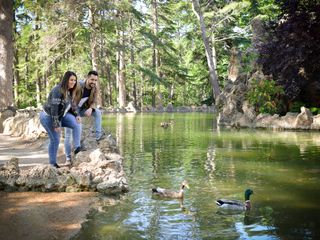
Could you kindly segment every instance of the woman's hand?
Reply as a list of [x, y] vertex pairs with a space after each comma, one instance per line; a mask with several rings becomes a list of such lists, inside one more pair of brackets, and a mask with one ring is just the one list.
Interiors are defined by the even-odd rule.
[[81, 118], [82, 117], [78, 116], [76, 118], [77, 123], [81, 124], [79, 123], [81, 123]]
[[84, 112], [85, 116], [89, 116], [87, 117], [91, 116], [92, 112], [92, 108], [89, 108]]
[[58, 128], [54, 128], [54, 131], [58, 133], [62, 132], [61, 131], [61, 128], [59, 126]]

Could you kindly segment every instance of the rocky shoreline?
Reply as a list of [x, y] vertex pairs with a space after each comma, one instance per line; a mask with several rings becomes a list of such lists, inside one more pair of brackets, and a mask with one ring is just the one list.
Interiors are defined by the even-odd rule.
[[320, 114], [314, 116], [309, 109], [302, 106], [300, 109], [300, 113], [288, 112], [284, 117], [277, 114], [272, 115], [268, 114], [259, 114], [255, 112], [254, 108], [250, 105], [246, 99], [246, 94], [252, 81], [267, 79], [259, 70], [247, 80], [243, 77], [239, 76], [235, 81], [229, 81], [226, 85], [216, 104], [218, 109], [217, 124], [221, 126], [239, 128], [264, 128], [276, 130], [320, 130]]
[[[88, 123], [84, 121], [83, 125], [82, 144], [87, 147], [87, 151], [81, 152], [74, 156], [73, 163], [71, 167], [66, 166], [59, 169], [53, 167], [47, 164], [41, 164], [25, 169], [19, 169], [19, 158], [12, 158], [0, 168], [0, 190], [9, 191], [18, 191], [67, 192], [96, 191], [108, 195], [123, 193], [128, 191], [128, 186], [123, 167], [123, 158], [118, 152], [115, 140], [110, 133], [108, 137], [97, 143]], [[5, 120], [3, 124], [4, 126], [4, 134], [20, 135], [21, 136], [35, 138], [46, 134], [39, 121], [38, 113], [34, 111], [29, 111], [28, 113], [18, 114]]]

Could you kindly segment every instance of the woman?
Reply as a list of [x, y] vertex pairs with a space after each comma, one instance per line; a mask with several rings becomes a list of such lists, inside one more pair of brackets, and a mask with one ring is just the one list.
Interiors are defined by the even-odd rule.
[[52, 89], [46, 102], [43, 107], [43, 110], [40, 114], [40, 121], [43, 126], [47, 132], [50, 140], [48, 148], [49, 162], [53, 167], [60, 168], [60, 167], [57, 163], [57, 155], [60, 139], [61, 127], [71, 128], [73, 131], [74, 146], [77, 151], [81, 149], [80, 141], [81, 137], [81, 119], [76, 112], [70, 113], [71, 106], [72, 102], [72, 97], [75, 93], [77, 86], [77, 77], [75, 73], [68, 70], [64, 75], [62, 81]]
[[[64, 136], [65, 137], [64, 144], [65, 152], [66, 156], [66, 160], [65, 164], [66, 166], [70, 166], [72, 164], [71, 159], [71, 148], [72, 132], [73, 132], [71, 128], [64, 128], [65, 131]], [[69, 111], [71, 114], [78, 115], [78, 103], [80, 102], [82, 94], [82, 88], [79, 83], [73, 92], [73, 94], [71, 108]], [[74, 150], [74, 154], [77, 154], [80, 150], [84, 151], [86, 149], [81, 146], [81, 148], [75, 148]]]

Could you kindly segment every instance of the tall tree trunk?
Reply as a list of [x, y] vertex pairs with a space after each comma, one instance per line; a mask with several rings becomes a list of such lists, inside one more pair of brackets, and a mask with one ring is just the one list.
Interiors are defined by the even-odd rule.
[[[152, 0], [152, 5], [153, 19], [152, 17], [153, 25], [153, 33], [157, 38], [159, 29], [158, 20], [158, 4], [157, 0]], [[158, 77], [160, 77], [160, 69], [159, 71], [160, 65], [160, 60], [159, 51], [157, 47], [157, 45], [154, 40], [153, 45], [153, 68], [155, 71]], [[157, 89], [154, 82], [153, 84], [153, 96], [152, 103], [154, 108], [157, 105], [162, 106], [162, 96], [160, 90], [160, 85], [159, 83]]]
[[119, 34], [121, 46], [120, 45], [119, 56], [119, 76], [118, 80], [119, 94], [119, 106], [120, 108], [124, 108], [126, 105], [126, 88], [125, 69], [125, 61], [124, 42], [124, 35], [123, 31], [120, 31]]
[[[13, 66], [14, 64], [13, 71], [13, 93], [14, 105], [18, 107], [19, 103], [18, 98], [18, 87], [20, 80], [20, 76], [18, 68], [19, 64], [19, 55], [18, 48], [16, 47], [14, 47], [13, 52], [14, 50], [14, 61]], [[13, 22], [14, 26], [15, 36], [17, 36], [17, 28], [15, 18], [13, 18]], [[14, 39], [14, 46], [17, 46], [16, 45], [15, 43], [16, 39]]]
[[[200, 7], [199, 1], [197, 0], [192, 0], [192, 4], [193, 10], [196, 16], [198, 17], [200, 25], [202, 35], [202, 39], [204, 44], [207, 61], [207, 62], [209, 69], [209, 75], [215, 99], [219, 98], [220, 93], [220, 89], [218, 81], [218, 77], [216, 73], [216, 66], [213, 59], [212, 52], [215, 52], [215, 48], [214, 51], [210, 49], [209, 42], [206, 35], [206, 29], [202, 13]], [[211, 47], [214, 48], [214, 46]]]
[[40, 78], [39, 74], [40, 76], [39, 71], [37, 71], [36, 84], [36, 104], [38, 108], [41, 106], [41, 76]]
[[13, 0], [1, 0], [0, 3], [0, 109], [9, 106], [13, 106], [13, 57], [14, 55], [13, 48]]
[[[145, 77], [144, 75], [141, 71], [140, 73], [140, 77], [139, 75], [140, 80], [139, 85], [140, 89], [139, 87], [139, 101], [138, 106], [140, 107], [141, 111], [143, 111], [144, 105], [143, 99], [144, 93], [144, 89], [145, 85], [144, 87]], [[139, 65], [143, 66], [143, 59], [140, 58], [139, 61]]]
[[[129, 42], [131, 47], [130, 50], [130, 62], [132, 65], [132, 67], [135, 63], [134, 47], [134, 43], [133, 38], [134, 38], [133, 34], [134, 32], [133, 25], [133, 21], [134, 20], [130, 19], [130, 38]], [[133, 68], [132, 73], [132, 75], [131, 76], [133, 80], [132, 85], [132, 92], [134, 104], [134, 106], [137, 106], [137, 93], [136, 84], [135, 75], [135, 71]]]
[[109, 106], [113, 106], [112, 94], [113, 84], [111, 72], [111, 64], [109, 59], [107, 55], [105, 58], [105, 62], [106, 66], [105, 69], [105, 73], [107, 84], [107, 94], [108, 104]]
[[[95, 16], [95, 11], [93, 7], [94, 6], [89, 6], [88, 15], [89, 23], [91, 27], [90, 40], [91, 55], [92, 69], [98, 71], [98, 55], [97, 44], [97, 40], [96, 27], [95, 29], [96, 24], [94, 16]], [[97, 83], [98, 96], [97, 94], [97, 105], [99, 106], [103, 106], [103, 104], [101, 96], [101, 84], [99, 80]]]
[[14, 66], [17, 66], [14, 69], [14, 73], [13, 71], [14, 77], [13, 85], [14, 91], [14, 105], [17, 106], [19, 105], [18, 92], [18, 86], [20, 81], [20, 77], [19, 70], [18, 71], [17, 67], [19, 64], [18, 50], [16, 47], [14, 50]]

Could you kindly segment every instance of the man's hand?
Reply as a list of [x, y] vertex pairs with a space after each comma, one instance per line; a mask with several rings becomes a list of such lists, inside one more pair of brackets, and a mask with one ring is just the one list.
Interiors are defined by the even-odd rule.
[[59, 126], [58, 128], [54, 128], [54, 131], [58, 133], [62, 132], [61, 131], [61, 128]]
[[92, 108], [88, 108], [84, 113], [84, 115], [89, 117], [90, 115], [91, 117], [92, 112]]

